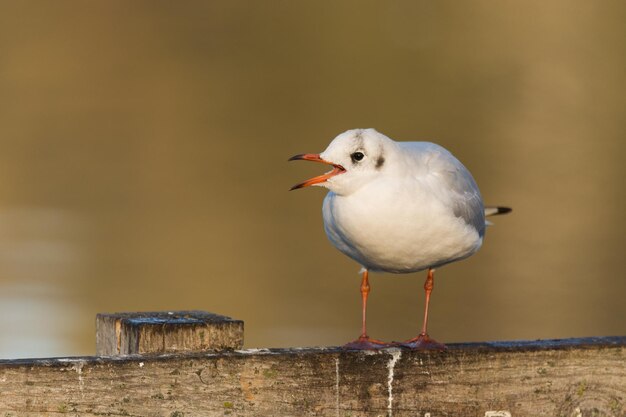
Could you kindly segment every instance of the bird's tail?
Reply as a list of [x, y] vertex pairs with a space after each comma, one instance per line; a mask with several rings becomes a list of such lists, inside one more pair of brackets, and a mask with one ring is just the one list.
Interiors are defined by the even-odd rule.
[[499, 206], [487, 206], [484, 208], [485, 212], [485, 217], [506, 214], [512, 211], [512, 208]]
[[[484, 208], [485, 213], [485, 217], [506, 214], [512, 211], [512, 208], [507, 207], [495, 206], [488, 206]], [[493, 223], [489, 221], [485, 221], [486, 225], [492, 227]]]

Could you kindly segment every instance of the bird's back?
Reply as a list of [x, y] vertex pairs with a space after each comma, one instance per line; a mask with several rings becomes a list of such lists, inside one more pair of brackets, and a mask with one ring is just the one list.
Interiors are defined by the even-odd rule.
[[482, 238], [485, 231], [485, 214], [483, 201], [478, 187], [472, 175], [462, 163], [447, 150], [441, 146], [430, 142], [397, 142], [400, 151], [407, 161], [406, 165], [412, 167], [414, 171], [412, 175], [431, 184], [432, 197], [439, 199], [442, 203], [451, 208], [454, 215], [462, 219], [468, 224], [474, 227]]

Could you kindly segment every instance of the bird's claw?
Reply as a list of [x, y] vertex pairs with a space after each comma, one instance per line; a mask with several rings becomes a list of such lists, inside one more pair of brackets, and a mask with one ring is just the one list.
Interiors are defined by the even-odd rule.
[[416, 350], [438, 350], [443, 351], [448, 349], [444, 344], [438, 342], [431, 338], [426, 334], [421, 334], [416, 337], [411, 339], [404, 342], [399, 342], [395, 343], [396, 346], [408, 348]]
[[342, 346], [343, 349], [356, 350], [367, 350], [380, 349], [392, 346], [392, 344], [369, 338], [368, 336], [360, 336], [359, 338]]

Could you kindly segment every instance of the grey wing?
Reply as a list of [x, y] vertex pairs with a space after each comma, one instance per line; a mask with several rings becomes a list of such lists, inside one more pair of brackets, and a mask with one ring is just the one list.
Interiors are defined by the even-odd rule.
[[438, 146], [436, 156], [429, 161], [429, 170], [433, 168], [433, 171], [442, 183], [440, 198], [451, 207], [454, 215], [462, 219], [469, 225], [473, 226], [482, 238], [484, 234], [486, 225], [485, 220], [485, 211], [483, 201], [478, 187], [470, 172], [466, 169], [464, 165], [449, 152], [443, 148]]
[[471, 174], [464, 168], [464, 172], [457, 171], [453, 176], [457, 178], [452, 188], [457, 196], [452, 202], [453, 213], [458, 217], [462, 218], [466, 223], [474, 227], [482, 238], [484, 234], [486, 225], [485, 220], [485, 215], [483, 203], [479, 190]]

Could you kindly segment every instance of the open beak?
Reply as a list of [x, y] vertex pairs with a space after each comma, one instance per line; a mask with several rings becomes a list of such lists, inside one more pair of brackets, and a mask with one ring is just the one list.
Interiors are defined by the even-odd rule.
[[288, 161], [297, 160], [305, 160], [310, 161], [319, 162], [333, 166], [333, 170], [324, 174], [310, 179], [300, 183], [293, 186], [290, 190], [298, 189], [325, 182], [330, 178], [334, 176], [342, 173], [346, 171], [341, 165], [334, 164], [321, 158], [319, 154], [301, 154], [293, 156]]

